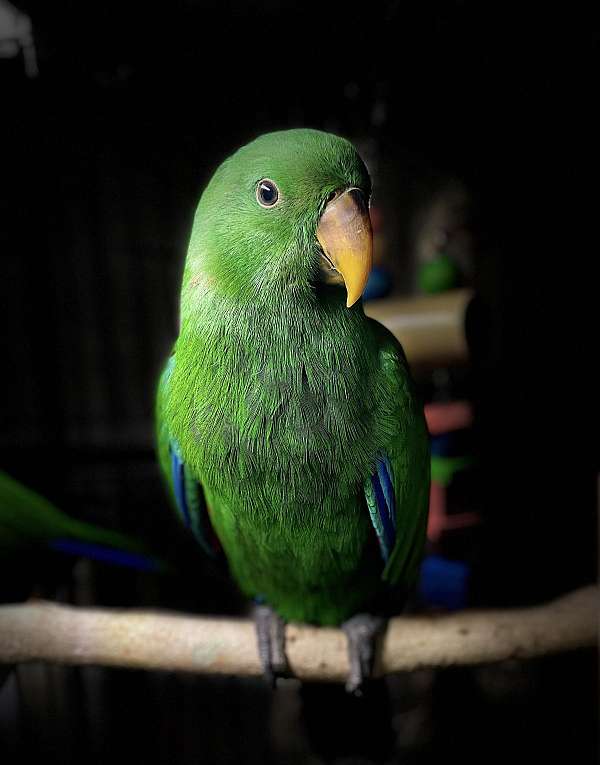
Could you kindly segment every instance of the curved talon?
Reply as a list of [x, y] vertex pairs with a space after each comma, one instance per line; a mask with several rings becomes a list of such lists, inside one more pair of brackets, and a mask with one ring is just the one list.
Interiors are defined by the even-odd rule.
[[285, 651], [285, 622], [268, 605], [260, 605], [255, 607], [254, 616], [257, 638], [257, 647], [265, 678], [270, 687], [275, 687], [277, 677], [290, 677], [289, 667]]
[[341, 626], [347, 638], [348, 654], [350, 666], [350, 672], [345, 686], [347, 691], [357, 696], [361, 696], [365, 681], [372, 677], [378, 637], [382, 633], [385, 626], [385, 620], [366, 613], [355, 615], [345, 622]]

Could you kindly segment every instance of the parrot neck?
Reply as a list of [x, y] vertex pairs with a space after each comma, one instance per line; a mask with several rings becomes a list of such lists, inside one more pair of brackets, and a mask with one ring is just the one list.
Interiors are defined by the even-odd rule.
[[254, 352], [261, 356], [266, 350], [273, 360], [273, 354], [283, 353], [286, 358], [310, 355], [334, 351], [340, 362], [346, 355], [361, 356], [360, 349], [365, 347], [368, 324], [361, 302], [348, 309], [345, 304], [345, 290], [324, 285], [317, 290], [287, 291], [248, 301], [237, 301], [215, 291], [205, 290], [201, 298], [195, 300], [191, 311], [182, 306], [180, 335], [189, 343], [209, 349], [218, 347], [220, 338], [227, 338], [228, 352], [221, 360], [234, 359], [240, 353]]

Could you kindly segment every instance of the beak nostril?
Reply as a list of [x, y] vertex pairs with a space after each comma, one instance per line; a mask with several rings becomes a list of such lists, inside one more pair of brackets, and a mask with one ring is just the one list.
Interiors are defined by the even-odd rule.
[[332, 190], [326, 198], [325, 203], [327, 205], [334, 200], [346, 193], [357, 191], [361, 191], [356, 187], [351, 187], [342, 187]]

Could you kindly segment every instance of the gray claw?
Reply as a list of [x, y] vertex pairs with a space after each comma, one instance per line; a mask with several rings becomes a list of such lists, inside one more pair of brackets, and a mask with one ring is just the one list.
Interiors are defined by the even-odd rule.
[[364, 613], [357, 614], [342, 624], [342, 630], [346, 633], [350, 670], [345, 689], [350, 693], [358, 696], [362, 695], [362, 690], [365, 680], [369, 679], [372, 675], [376, 651], [377, 639], [382, 631], [386, 620]]
[[258, 651], [265, 678], [270, 686], [274, 688], [277, 677], [289, 676], [289, 667], [285, 651], [285, 623], [268, 605], [258, 605], [254, 613]]

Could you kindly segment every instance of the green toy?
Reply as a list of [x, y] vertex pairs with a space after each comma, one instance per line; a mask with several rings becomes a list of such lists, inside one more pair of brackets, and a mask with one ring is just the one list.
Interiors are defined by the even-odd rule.
[[426, 427], [401, 346], [384, 327], [364, 315], [360, 299], [372, 264], [372, 235], [368, 207], [371, 190], [369, 175], [354, 147], [343, 138], [313, 130], [299, 129], [263, 135], [228, 158], [218, 169], [199, 200], [183, 276], [179, 337], [158, 385], [157, 428], [159, 460], [181, 518], [210, 555], [221, 545], [234, 578], [245, 594], [257, 600], [258, 649], [267, 675], [285, 671], [283, 620], [342, 626], [347, 632], [351, 666], [347, 688], [357, 690], [372, 667], [373, 643], [382, 621], [368, 614], [389, 591], [406, 591], [416, 578], [425, 538], [430, 468]]
[[418, 272], [418, 286], [421, 292], [432, 294], [437, 294], [455, 288], [460, 285], [461, 276], [460, 269], [454, 260], [444, 253], [438, 253], [436, 257], [432, 260], [422, 264]]

